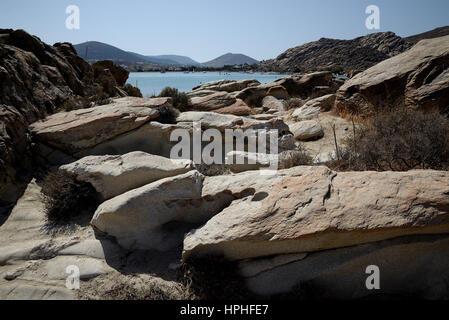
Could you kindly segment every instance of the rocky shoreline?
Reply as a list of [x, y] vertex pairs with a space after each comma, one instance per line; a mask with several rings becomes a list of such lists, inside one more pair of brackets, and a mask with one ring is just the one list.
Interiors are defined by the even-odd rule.
[[[70, 44], [47, 45], [22, 31], [0, 30], [0, 148], [2, 152], [0, 172], [0, 200], [5, 208], [5, 221], [0, 223], [0, 299], [124, 299], [129, 298], [204, 299], [185, 283], [185, 269], [202, 259], [223, 259], [236, 267], [233, 271], [250, 297], [268, 298], [291, 293], [303, 286], [313, 291], [315, 299], [369, 299], [372, 295], [442, 299], [449, 299], [449, 171], [422, 169], [399, 172], [345, 171], [332, 170], [326, 165], [342, 158], [343, 149], [339, 149], [357, 128], [354, 119], [360, 123], [389, 107], [444, 112], [449, 111], [449, 36], [420, 42], [405, 52], [388, 59], [345, 81], [327, 71], [292, 75], [274, 82], [262, 84], [255, 80], [236, 81], [224, 80], [203, 84], [186, 94], [190, 101], [187, 110], [177, 110], [171, 97], [147, 98], [131, 96], [134, 90], [124, 87], [128, 73], [107, 61], [92, 66], [78, 58]], [[175, 160], [170, 157], [175, 143], [170, 136], [178, 129], [193, 137], [197, 121], [203, 132], [210, 129], [222, 135], [226, 130], [255, 130], [267, 134], [277, 129], [277, 152], [238, 150], [222, 156], [244, 159], [244, 164], [225, 164], [219, 168], [195, 162], [194, 153], [188, 158]], [[84, 213], [62, 226], [55, 227], [47, 220], [45, 183], [37, 173], [45, 170], [63, 172], [92, 187], [98, 202], [93, 212]], [[377, 265], [382, 271], [382, 289], [376, 292], [366, 289], [366, 267]], [[66, 268], [73, 265], [80, 267], [81, 291], [68, 290]], [[279, 169], [275, 174], [264, 175], [258, 170], [268, 167], [274, 157]], [[101, 87], [101, 97], [91, 97]], [[312, 298], [303, 292], [297, 298]]]

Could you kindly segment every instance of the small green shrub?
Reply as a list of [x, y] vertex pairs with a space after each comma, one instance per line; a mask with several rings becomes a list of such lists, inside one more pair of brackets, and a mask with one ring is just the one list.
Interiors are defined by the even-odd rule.
[[159, 95], [159, 97], [171, 97], [172, 99], [173, 106], [181, 111], [188, 111], [190, 108], [190, 100], [186, 93], [180, 92], [175, 88], [173, 88], [167, 87], [163, 89]]
[[96, 191], [90, 184], [76, 181], [75, 177], [63, 171], [49, 172], [44, 178], [42, 182], [42, 189], [45, 212], [49, 221], [54, 222], [68, 222], [73, 218], [78, 216], [88, 211], [93, 213], [97, 206], [97, 196]]

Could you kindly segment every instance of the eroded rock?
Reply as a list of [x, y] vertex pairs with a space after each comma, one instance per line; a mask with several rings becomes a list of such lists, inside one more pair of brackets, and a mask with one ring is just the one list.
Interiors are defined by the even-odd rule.
[[161, 179], [186, 173], [194, 168], [193, 162], [189, 160], [175, 160], [142, 152], [134, 152], [122, 155], [90, 156], [61, 167], [61, 169], [75, 175], [78, 180], [90, 183], [102, 197], [102, 199], [109, 199], [131, 190]]
[[279, 171], [277, 175], [270, 177], [259, 176], [257, 172], [251, 172], [229, 177], [217, 177], [212, 187], [206, 182], [204, 189], [230, 190], [234, 193], [240, 190], [253, 189], [252, 196], [237, 200], [201, 227], [187, 235], [184, 242], [184, 258], [211, 253], [222, 254], [234, 260], [282, 254], [311, 252], [372, 242], [408, 235], [448, 233], [449, 229], [449, 178], [448, 172], [430, 171], [388, 172], [348, 172], [336, 173], [324, 167], [297, 167]]
[[335, 106], [340, 113], [359, 114], [364, 116], [387, 110], [392, 110], [402, 107], [417, 107], [424, 110], [435, 109], [446, 110], [449, 104], [449, 71], [447, 62], [449, 61], [449, 35], [434, 39], [422, 40], [408, 51], [380, 63], [363, 72], [358, 74], [344, 84], [338, 91]]

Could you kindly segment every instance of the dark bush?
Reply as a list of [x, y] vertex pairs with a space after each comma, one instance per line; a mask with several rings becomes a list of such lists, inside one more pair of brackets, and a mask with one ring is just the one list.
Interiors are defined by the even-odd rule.
[[449, 170], [449, 121], [447, 117], [435, 111], [426, 113], [419, 111], [401, 109], [396, 111], [376, 115], [363, 125], [357, 127], [353, 135], [347, 138], [339, 159], [328, 164], [333, 168], [343, 170], [349, 170], [404, 171], [414, 169], [426, 169]]
[[287, 110], [295, 109], [299, 108], [303, 106], [305, 102], [302, 99], [298, 98], [292, 98], [288, 100], [284, 103], [284, 107], [286, 111]]
[[195, 299], [202, 300], [242, 300], [250, 298], [254, 298], [254, 295], [250, 294], [246, 288], [244, 279], [239, 276], [237, 263], [229, 261], [222, 257], [210, 256], [205, 256], [207, 257], [190, 259], [184, 263], [182, 267], [183, 277], [182, 281], [184, 286], [188, 287]]
[[160, 115], [159, 116], [155, 121], [166, 124], [175, 124], [177, 118], [179, 114], [178, 110], [173, 107], [169, 106], [161, 106], [156, 109], [158, 110]]
[[42, 192], [44, 196], [44, 200], [45, 212], [49, 221], [54, 222], [68, 222], [73, 218], [87, 212], [95, 212], [97, 205], [97, 196], [96, 191], [90, 184], [76, 181], [75, 177], [63, 171], [49, 172], [44, 178], [42, 182]]
[[190, 108], [190, 100], [186, 93], [180, 92], [175, 88], [173, 88], [167, 87], [163, 89], [159, 95], [159, 97], [171, 97], [172, 99], [173, 106], [181, 111], [188, 111]]
[[247, 98], [243, 101], [251, 108], [261, 108], [263, 105], [263, 100], [265, 97], [266, 96], [265, 93], [259, 92], [255, 92], [257, 93], [252, 94]]
[[139, 88], [135, 87], [130, 84], [126, 84], [123, 88], [124, 90], [128, 95], [129, 96], [135, 97], [139, 97], [142, 98], [143, 96]]

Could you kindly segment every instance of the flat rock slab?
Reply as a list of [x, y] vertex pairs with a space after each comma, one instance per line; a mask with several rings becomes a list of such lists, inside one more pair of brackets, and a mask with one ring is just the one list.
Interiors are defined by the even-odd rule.
[[0, 298], [7, 300], [67, 300], [74, 300], [76, 296], [75, 292], [61, 286], [54, 286], [41, 283], [42, 282], [31, 283], [28, 281], [19, 281], [21, 282], [14, 281], [16, 282], [5, 284], [0, 287]]
[[203, 193], [216, 193], [220, 190], [233, 193], [245, 191], [250, 192], [247, 197], [236, 200], [229, 206], [211, 219], [202, 227], [188, 234], [184, 241], [184, 258], [207, 254], [223, 254], [230, 259], [235, 260], [282, 254], [311, 252], [378, 241], [406, 235], [449, 233], [449, 173], [437, 171], [381, 172], [348, 172], [336, 173], [325, 167], [296, 167], [291, 169], [279, 171], [276, 176], [262, 176], [257, 172], [250, 172], [227, 177], [214, 177], [212, 186], [206, 179]]
[[101, 196], [104, 200], [109, 199], [128, 191], [161, 179], [186, 173], [194, 168], [193, 162], [189, 160], [175, 160], [142, 152], [137, 151], [123, 155], [89, 156], [70, 164], [61, 167], [61, 169], [75, 175], [79, 181], [87, 182], [91, 184]]
[[170, 105], [170, 98], [160, 98], [150, 99], [126, 97], [126, 98], [117, 99], [111, 104], [66, 112], [62, 112], [49, 116], [43, 120], [35, 123], [30, 126], [32, 133], [36, 136], [39, 141], [67, 152], [71, 154], [97, 145], [105, 141], [113, 138], [119, 135], [138, 128], [147, 122], [157, 118], [159, 114], [157, 107]]
[[63, 256], [60, 256], [52, 259], [46, 262], [44, 267], [47, 273], [47, 278], [51, 280], [64, 280], [68, 278], [67, 268], [74, 266], [78, 268], [79, 272], [80, 280], [88, 280], [96, 277], [103, 274], [113, 271], [113, 269], [107, 265], [104, 260], [97, 259], [89, 257]]

